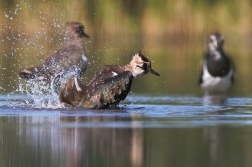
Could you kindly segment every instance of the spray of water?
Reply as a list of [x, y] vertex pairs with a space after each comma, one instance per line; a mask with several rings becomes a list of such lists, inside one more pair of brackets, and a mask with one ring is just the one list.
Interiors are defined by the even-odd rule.
[[22, 94], [26, 93], [27, 95], [31, 96], [34, 102], [35, 106], [35, 107], [44, 108], [62, 108], [62, 107], [59, 101], [59, 94], [58, 96], [61, 87], [69, 76], [78, 76], [80, 69], [78, 66], [75, 66], [70, 69], [66, 71], [63, 71], [52, 76], [50, 82], [48, 83], [47, 81], [41, 80], [29, 80], [24, 83], [19, 80], [19, 85], [17, 91], [21, 93]]
[[[21, 94], [25, 94], [25, 93], [30, 96], [33, 100], [34, 104], [34, 107], [39, 108], [60, 108], [61, 106], [58, 99], [58, 95], [55, 91], [53, 83], [53, 80], [51, 83], [47, 83], [43, 81], [37, 81], [31, 80], [24, 82], [26, 83], [21, 82], [21, 80], [20, 78], [19, 87], [17, 88], [17, 92], [20, 92]], [[27, 101], [26, 103], [31, 103]]]

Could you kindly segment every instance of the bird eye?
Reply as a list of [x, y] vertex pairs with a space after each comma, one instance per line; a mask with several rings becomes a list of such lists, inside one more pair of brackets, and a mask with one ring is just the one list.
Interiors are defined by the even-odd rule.
[[142, 66], [138, 66], [138, 65], [136, 66], [144, 70], [147, 70], [148, 66], [147, 63], [143, 63]]
[[143, 63], [143, 68], [146, 69], [147, 68], [147, 64], [145, 63]]

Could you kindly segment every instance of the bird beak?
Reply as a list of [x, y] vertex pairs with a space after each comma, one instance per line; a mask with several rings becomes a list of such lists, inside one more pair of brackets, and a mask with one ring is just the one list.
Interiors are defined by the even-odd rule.
[[158, 76], [159, 76], [161, 75], [152, 69], [150, 69], [150, 72], [155, 75]]
[[90, 38], [89, 37], [84, 31], [82, 35], [81, 33], [82, 37]]

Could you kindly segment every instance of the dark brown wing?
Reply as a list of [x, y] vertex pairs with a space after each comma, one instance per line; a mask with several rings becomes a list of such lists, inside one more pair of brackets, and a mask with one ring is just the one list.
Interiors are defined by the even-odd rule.
[[50, 80], [50, 77], [54, 77], [54, 75], [66, 75], [66, 73], [68, 73], [72, 72], [73, 75], [77, 75], [81, 76], [84, 72], [86, 68], [87, 64], [87, 60], [83, 60], [84, 50], [85, 49], [80, 48], [76, 48], [74, 45], [72, 46], [65, 47], [59, 50], [55, 53], [47, 57], [45, 61], [39, 66], [37, 67], [33, 67], [21, 70], [19, 74], [21, 78], [27, 79], [44, 80]]
[[88, 85], [94, 85], [95, 83], [96, 87], [101, 84], [107, 79], [115, 76], [121, 73], [125, 72], [125, 66], [117, 65], [106, 65], [102, 67], [96, 71], [94, 76], [90, 82], [89, 81]]
[[59, 50], [55, 53], [47, 58], [43, 64], [41, 66], [45, 72], [48, 72], [59, 73], [65, 70], [71, 69], [73, 66], [77, 66], [81, 65], [82, 57], [84, 53], [84, 50], [81, 48], [75, 48], [77, 47], [73, 45], [71, 46], [65, 47]]
[[[92, 94], [89, 94], [90, 97], [86, 100], [83, 107], [88, 108], [93, 108], [98, 109], [107, 108], [112, 105], [116, 105], [121, 101], [125, 99], [128, 94], [129, 91], [132, 83], [133, 77], [132, 73], [130, 71], [126, 71], [110, 78], [108, 78], [101, 84], [97, 87], [94, 87], [94, 90]], [[89, 91], [92, 88], [88, 87]]]
[[97, 70], [94, 76], [91, 81], [87, 84], [88, 90], [88, 94], [93, 95], [96, 90], [96, 89], [93, 88], [97, 88], [99, 87], [108, 79], [116, 76], [124, 72], [125, 72], [125, 66], [117, 65], [106, 65]]

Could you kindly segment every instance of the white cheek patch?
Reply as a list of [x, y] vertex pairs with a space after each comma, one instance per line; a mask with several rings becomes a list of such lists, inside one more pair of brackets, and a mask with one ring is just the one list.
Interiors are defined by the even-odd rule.
[[216, 48], [218, 45], [218, 43], [216, 38], [213, 34], [212, 36], [211, 34], [210, 39], [213, 41], [209, 43], [209, 46], [210, 50], [216, 50]]
[[135, 78], [142, 75], [144, 72], [145, 71], [138, 67], [135, 67], [132, 73], [133, 73], [133, 75]]
[[118, 73], [117, 73], [113, 71], [112, 70], [112, 75], [113, 77], [118, 75]]

